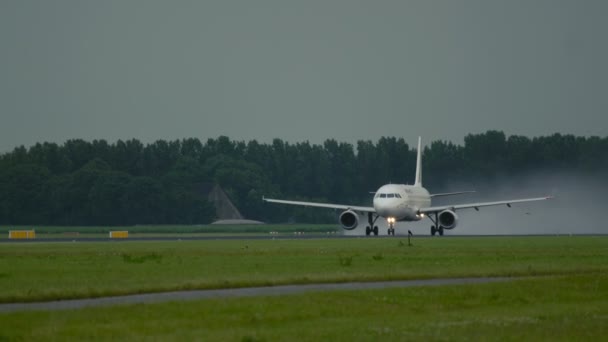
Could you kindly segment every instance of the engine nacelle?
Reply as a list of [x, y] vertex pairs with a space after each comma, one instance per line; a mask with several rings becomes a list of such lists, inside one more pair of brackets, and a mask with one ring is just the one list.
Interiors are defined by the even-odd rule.
[[438, 214], [438, 220], [439, 226], [444, 228], [445, 229], [452, 229], [456, 227], [458, 222], [458, 217], [456, 213], [454, 211], [450, 210], [444, 210]]
[[354, 229], [358, 226], [359, 222], [359, 217], [357, 213], [351, 210], [347, 210], [347, 211], [342, 212], [339, 217], [339, 221], [342, 226], [344, 230], [350, 230]]

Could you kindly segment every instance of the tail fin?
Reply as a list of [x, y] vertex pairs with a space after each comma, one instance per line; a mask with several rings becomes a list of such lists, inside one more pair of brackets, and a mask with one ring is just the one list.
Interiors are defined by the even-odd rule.
[[421, 147], [421, 137], [418, 138], [417, 158], [416, 165], [415, 182], [414, 186], [422, 186], [422, 180], [421, 159], [422, 152]]

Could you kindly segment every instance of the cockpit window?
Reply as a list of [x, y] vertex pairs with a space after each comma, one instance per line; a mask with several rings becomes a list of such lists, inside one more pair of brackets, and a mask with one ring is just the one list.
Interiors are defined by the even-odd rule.
[[402, 198], [400, 194], [395, 194], [395, 197], [398, 198]]
[[387, 196], [387, 195], [383, 193], [384, 194], [380, 194], [380, 198], [386, 198]]
[[395, 194], [387, 194], [387, 198], [394, 198], [395, 196]]

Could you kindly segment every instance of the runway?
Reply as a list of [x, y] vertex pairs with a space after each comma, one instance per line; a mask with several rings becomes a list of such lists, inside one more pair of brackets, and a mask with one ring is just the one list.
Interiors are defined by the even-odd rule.
[[[390, 236], [386, 235], [376, 236], [337, 235], [319, 234], [310, 234], [292, 235], [288, 234], [280, 235], [246, 235], [231, 234], [227, 235], [180, 236], [179, 235], [159, 236], [131, 236], [127, 238], [91, 237], [47, 237], [31, 239], [16, 239], [0, 238], [0, 243], [33, 243], [56, 242], [117, 242], [140, 241], [185, 241], [208, 240], [282, 240], [305, 239], [359, 239], [363, 238], [368, 239], [407, 239], [408, 235], [402, 235]], [[529, 237], [552, 236], [560, 236], [564, 237], [573, 236], [607, 236], [608, 234], [520, 234], [488, 235], [455, 235], [433, 236], [425, 234], [411, 236], [413, 242], [415, 239], [438, 238], [467, 238], [490, 237]]]
[[130, 236], [126, 238], [92, 237], [49, 237], [30, 239], [10, 239], [4, 238], [0, 239], [0, 243], [25, 243], [48, 242], [116, 242], [139, 241], [185, 241], [208, 240], [264, 240], [315, 239], [326, 238], [330, 239], [351, 238], [361, 238], [366, 236], [323, 235], [325, 234], [295, 235], [240, 235], [236, 234], [222, 235], [181, 236], [173, 234], [168, 236]]
[[0, 304], [0, 313], [41, 310], [64, 310], [116, 305], [135, 304], [144, 304], [174, 301], [183, 301], [220, 298], [231, 298], [261, 296], [275, 296], [323, 291], [350, 290], [369, 290], [401, 287], [438, 286], [473, 284], [478, 284], [510, 281], [518, 278], [496, 277], [492, 278], [451, 278], [416, 280], [372, 282], [360, 282], [317, 284], [291, 285], [226, 289], [179, 291], [95, 298], [27, 303], [16, 303]]

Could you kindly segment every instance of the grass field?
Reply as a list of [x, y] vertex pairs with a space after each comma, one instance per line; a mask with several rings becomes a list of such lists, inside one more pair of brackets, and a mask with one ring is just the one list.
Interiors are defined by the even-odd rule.
[[0, 302], [32, 301], [91, 297], [172, 290], [237, 287], [299, 283], [337, 282], [451, 277], [484, 276], [580, 275], [608, 272], [608, 237], [483, 237], [479, 238], [427, 238], [415, 239], [414, 246], [407, 246], [407, 239], [365, 239], [265, 240], [231, 240], [143, 242], [57, 243], [38, 243], [0, 244]]
[[608, 333], [608, 277], [604, 274], [584, 274], [519, 280], [503, 283], [361, 291], [337, 291], [275, 297], [259, 297], [107, 307], [55, 312], [27, 312], [0, 314], [0, 341], [20, 340], [51, 341], [80, 340], [239, 341], [401, 341], [407, 340], [426, 341], [484, 340], [529, 341], [604, 341]]
[[473, 276], [533, 276], [502, 283], [357, 291], [334, 291], [272, 297], [256, 297], [129, 305], [61, 311], [17, 312], [0, 314], [0, 341], [23, 340], [112, 340], [297, 341], [508, 340], [603, 340], [608, 332], [608, 237], [465, 237], [459, 238], [419, 238], [410, 247], [404, 238], [321, 239], [309, 240], [217, 240], [160, 242], [38, 243], [0, 244], [0, 302], [59, 299], [183, 289], [232, 287], [276, 284]]

